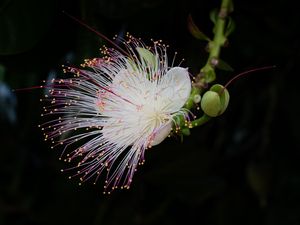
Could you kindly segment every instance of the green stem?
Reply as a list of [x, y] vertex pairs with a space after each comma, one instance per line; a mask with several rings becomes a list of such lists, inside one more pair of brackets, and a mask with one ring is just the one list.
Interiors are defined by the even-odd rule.
[[[213, 29], [214, 33], [213, 39], [209, 43], [209, 54], [208, 59], [206, 63], [202, 68], [196, 78], [196, 84], [193, 86], [191, 94], [185, 105], [185, 108], [190, 109], [194, 106], [194, 96], [200, 94], [204, 91], [207, 84], [212, 82], [216, 79], [215, 66], [217, 65], [221, 50], [227, 40], [225, 34], [225, 30], [227, 22], [226, 20], [229, 12], [231, 12], [232, 0], [222, 0], [220, 9]], [[203, 124], [202, 120], [206, 122], [211, 118], [202, 117], [192, 122], [192, 126], [199, 126]], [[179, 118], [180, 122], [183, 118]]]
[[210, 53], [206, 65], [208, 64], [212, 65], [212, 60], [214, 59], [218, 59], [220, 54], [221, 48], [224, 44], [226, 42], [226, 38], [224, 33], [226, 24], [226, 19], [230, 10], [231, 4], [231, 0], [222, 0], [221, 6], [216, 23], [215, 24], [214, 30], [215, 34], [213, 40], [210, 44], [211, 44]]
[[209, 115], [203, 114], [203, 116], [195, 120], [190, 123], [191, 127], [194, 127], [202, 125], [210, 120], [211, 117], [207, 116]]

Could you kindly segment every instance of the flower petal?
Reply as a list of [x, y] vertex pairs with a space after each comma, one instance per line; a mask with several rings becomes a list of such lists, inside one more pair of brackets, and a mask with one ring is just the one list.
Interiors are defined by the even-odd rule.
[[152, 138], [153, 138], [151, 142], [151, 145], [154, 146], [160, 144], [170, 133], [172, 129], [173, 123], [172, 125], [172, 121], [169, 121], [168, 123], [162, 126], [154, 133]]
[[140, 59], [145, 61], [145, 65], [147, 65], [151, 67], [156, 68], [158, 63], [158, 59], [157, 56], [155, 56], [152, 52], [145, 48], [139, 47], [136, 48], [136, 49], [140, 57]]
[[171, 69], [161, 78], [160, 83], [161, 90], [160, 91], [160, 96], [162, 96], [164, 102], [165, 108], [165, 110], [169, 112], [169, 113], [173, 113], [179, 111], [183, 106], [189, 97], [191, 90], [191, 81], [187, 69], [180, 67], [175, 67]]

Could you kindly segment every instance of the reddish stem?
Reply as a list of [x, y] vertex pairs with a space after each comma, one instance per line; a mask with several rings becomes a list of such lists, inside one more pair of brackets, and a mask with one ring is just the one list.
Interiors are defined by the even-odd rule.
[[274, 65], [271, 66], [269, 66], [261, 67], [249, 70], [241, 73], [235, 76], [231, 79], [224, 85], [224, 89], [226, 89], [232, 82], [241, 77], [245, 75], [249, 74], [253, 72], [257, 72], [258, 71], [272, 69], [277, 67]]
[[70, 18], [75, 21], [89, 30], [93, 32], [108, 42], [113, 46], [119, 50], [119, 51], [128, 56], [129, 56], [129, 54], [119, 46], [116, 44], [111, 40], [103, 34], [93, 28], [85, 23], [85, 22], [73, 16], [67, 12], [65, 11], [61, 11]]

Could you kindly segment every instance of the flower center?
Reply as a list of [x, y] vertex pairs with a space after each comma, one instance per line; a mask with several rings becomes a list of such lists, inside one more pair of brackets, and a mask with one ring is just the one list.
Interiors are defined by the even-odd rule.
[[164, 113], [156, 111], [155, 110], [151, 116], [150, 115], [150, 119], [155, 125], [153, 126], [157, 127], [162, 125], [163, 124], [164, 124], [170, 120], [170, 116], [169, 116]]

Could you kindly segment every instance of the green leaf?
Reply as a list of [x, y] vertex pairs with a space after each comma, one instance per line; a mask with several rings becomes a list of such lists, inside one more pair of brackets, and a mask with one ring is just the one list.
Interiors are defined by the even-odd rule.
[[193, 20], [190, 14], [188, 17], [188, 23], [187, 21], [188, 28], [193, 37], [195, 37], [195, 38], [200, 40], [211, 41], [210, 38], [201, 31], [200, 30], [196, 25]]
[[229, 0], [229, 3], [228, 12], [231, 13], [234, 11], [234, 5], [232, 0]]
[[226, 71], [231, 71], [231, 72], [235, 70], [229, 65], [229, 64], [224, 61], [220, 59], [218, 59], [218, 62], [216, 66], [218, 69]]
[[35, 0], [8, 0], [3, 3], [0, 3], [0, 55], [4, 55], [17, 54], [26, 51], [31, 48], [42, 38], [50, 24], [51, 20], [51, 12], [55, 12], [54, 11], [55, 2], [48, 0], [43, 1]]
[[247, 175], [247, 180], [249, 185], [259, 198], [261, 205], [262, 206], [266, 206], [266, 202], [268, 194], [270, 190], [272, 178], [272, 169], [271, 165], [266, 162], [264, 163], [250, 163], [246, 169]]
[[234, 20], [230, 17], [229, 16], [226, 28], [224, 33], [225, 37], [228, 37], [235, 29], [235, 24]]
[[213, 9], [212, 12], [211, 10], [209, 16], [211, 21], [212, 21], [215, 25], [218, 18], [218, 10], [217, 9]]

